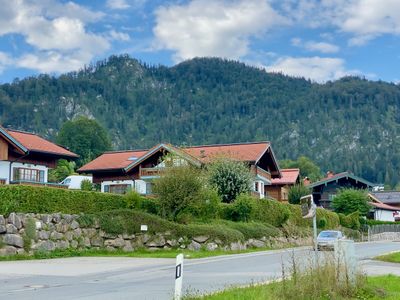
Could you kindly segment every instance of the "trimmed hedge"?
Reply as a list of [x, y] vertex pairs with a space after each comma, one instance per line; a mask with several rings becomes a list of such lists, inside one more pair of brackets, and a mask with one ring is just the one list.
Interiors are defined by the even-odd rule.
[[71, 214], [86, 213], [92, 213], [102, 211], [119, 209], [128, 207], [124, 198], [120, 195], [87, 191], [76, 191], [72, 190], [51, 188], [47, 187], [19, 186], [8, 185], [0, 187], [0, 214], [7, 215], [12, 212], [25, 213], [53, 213], [58, 212]]
[[353, 212], [355, 213], [350, 213], [352, 214], [345, 215], [341, 213], [338, 214], [340, 219], [340, 225], [344, 227], [349, 228], [356, 230], [360, 229], [361, 224], [360, 223], [360, 216], [358, 212]]

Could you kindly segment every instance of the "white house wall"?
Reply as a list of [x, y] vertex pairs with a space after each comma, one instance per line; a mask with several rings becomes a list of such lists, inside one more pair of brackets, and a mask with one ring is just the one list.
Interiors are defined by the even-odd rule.
[[375, 209], [375, 213], [374, 214], [375, 220], [384, 221], [395, 221], [393, 214], [394, 211], [385, 210], [379, 209]]
[[0, 161], [0, 179], [6, 179], [6, 184], [10, 183], [9, 182], [9, 164], [11, 164], [7, 161]]
[[[46, 166], [40, 165], [31, 164], [16, 162], [12, 162], [11, 169], [11, 179], [14, 178], [14, 168], [20, 168], [33, 169], [37, 170], [44, 171], [44, 182], [47, 182], [48, 178], [48, 169]], [[8, 161], [0, 161], [0, 179], [6, 179], [6, 183], [9, 184], [10, 178], [9, 179], [10, 171], [10, 162]]]
[[114, 181], [102, 181], [101, 184], [101, 192], [104, 192], [104, 186], [108, 185], [110, 186], [115, 185], [119, 185], [126, 184], [131, 186], [132, 189], [134, 186], [134, 181], [132, 180], [116, 180]]
[[46, 166], [33, 164], [24, 163], [16, 162], [12, 162], [11, 171], [11, 179], [14, 178], [14, 168], [21, 168], [32, 169], [42, 171], [44, 171], [44, 182], [47, 183], [48, 181], [48, 169]]

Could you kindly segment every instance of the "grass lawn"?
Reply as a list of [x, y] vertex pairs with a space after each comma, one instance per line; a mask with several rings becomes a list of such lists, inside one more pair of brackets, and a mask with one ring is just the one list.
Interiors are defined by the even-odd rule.
[[[349, 298], [347, 297], [336, 297], [335, 300], [366, 299], [376, 300], [380, 299], [391, 300], [396, 300], [400, 299], [400, 277], [392, 275], [384, 275], [386, 276], [368, 277], [365, 287], [361, 290], [357, 292], [357, 296]], [[253, 286], [244, 288], [232, 288], [212, 295], [200, 297], [185, 297], [185, 300], [195, 299], [214, 300], [231, 300], [272, 300], [283, 299], [277, 296], [277, 291], [282, 288], [282, 282], [275, 282], [270, 284]], [[323, 297], [318, 299], [328, 300], [332, 298]], [[290, 299], [303, 299], [294, 296]], [[301, 285], [297, 288], [301, 289]]]
[[400, 252], [395, 252], [393, 253], [376, 257], [375, 259], [382, 261], [396, 263], [400, 263]]
[[271, 250], [270, 248], [257, 248], [255, 249], [250, 249], [238, 251], [226, 251], [220, 250], [210, 251], [202, 250], [198, 251], [180, 250], [175, 249], [171, 250], [166, 250], [164, 249], [152, 251], [144, 250], [138, 250], [131, 252], [99, 250], [57, 250], [50, 252], [37, 252], [32, 255], [16, 255], [0, 257], [0, 261], [26, 260], [41, 259], [63, 258], [68, 257], [130, 257], [153, 258], [175, 258], [178, 254], [183, 253], [185, 258], [188, 259], [200, 258], [234, 254], [247, 253]]

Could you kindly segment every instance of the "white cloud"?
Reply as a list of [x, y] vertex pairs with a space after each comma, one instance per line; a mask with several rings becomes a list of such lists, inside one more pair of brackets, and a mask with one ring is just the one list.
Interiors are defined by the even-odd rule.
[[130, 38], [129, 34], [121, 32], [116, 31], [114, 30], [110, 30], [108, 33], [109, 37], [111, 40], [122, 41], [129, 41], [130, 39]]
[[106, 4], [109, 8], [117, 10], [121, 10], [129, 8], [131, 6], [124, 0], [107, 0]]
[[319, 52], [324, 53], [334, 53], [338, 52], [340, 48], [337, 46], [333, 44], [325, 42], [307, 41], [303, 42], [300, 38], [293, 38], [291, 41], [292, 45], [303, 48], [309, 51]]
[[0, 53], [0, 75], [8, 65], [12, 64], [12, 59], [7, 53], [1, 52]]
[[343, 32], [350, 34], [352, 36], [349, 40], [349, 45], [362, 45], [375, 38], [381, 35], [387, 34], [400, 35], [400, 0], [300, 0], [296, 1], [290, 0], [285, 0], [281, 6], [286, 15], [294, 22], [302, 22], [311, 27], [321, 27], [332, 26]]
[[249, 51], [250, 38], [262, 34], [272, 27], [278, 25], [287, 23], [287, 20], [278, 14], [270, 5], [267, 0], [214, 1], [212, 0], [194, 0], [187, 4], [166, 6], [156, 9], [156, 26], [152, 29], [157, 40], [157, 47], [160, 49], [167, 49], [175, 51], [175, 61], [179, 61], [200, 56], [216, 56], [236, 59], [245, 56]]
[[94, 22], [103, 16], [103, 13], [93, 12], [86, 8], [78, 5], [72, 2], [68, 2], [64, 4], [51, 0], [46, 0], [38, 2], [20, 0], [10, 1], [1, 1], [2, 8], [0, 11], [0, 36], [7, 34], [18, 34], [24, 37], [26, 43], [34, 47], [32, 52], [21, 57], [21, 61], [16, 63], [20, 66], [41, 71], [63, 72], [73, 70], [78, 68], [89, 62], [95, 55], [100, 54], [107, 50], [110, 46], [107, 38], [101, 35], [90, 32], [86, 29], [86, 22]]
[[297, 77], [305, 77], [317, 82], [324, 82], [330, 80], [335, 80], [347, 75], [355, 75], [360, 73], [354, 70], [350, 71], [345, 69], [345, 60], [338, 58], [326, 58], [315, 56], [313, 57], [284, 57], [280, 58], [271, 65], [266, 67], [266, 70], [270, 72], [276, 72]]

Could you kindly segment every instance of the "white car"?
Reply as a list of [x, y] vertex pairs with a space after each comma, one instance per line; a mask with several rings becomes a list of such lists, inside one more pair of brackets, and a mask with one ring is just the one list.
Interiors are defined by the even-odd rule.
[[81, 189], [81, 182], [84, 180], [90, 180], [91, 183], [93, 179], [91, 176], [73, 175], [71, 175], [67, 177], [60, 183], [68, 186], [68, 189]]
[[335, 241], [345, 239], [345, 238], [342, 232], [340, 231], [329, 230], [325, 230], [320, 232], [317, 238], [317, 249], [320, 250], [326, 249], [329, 250], [334, 250]]

